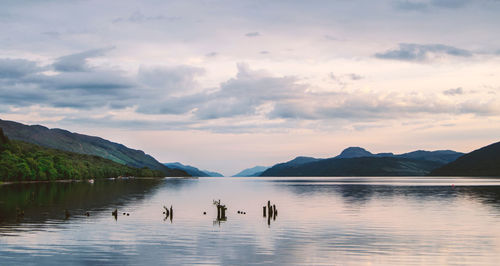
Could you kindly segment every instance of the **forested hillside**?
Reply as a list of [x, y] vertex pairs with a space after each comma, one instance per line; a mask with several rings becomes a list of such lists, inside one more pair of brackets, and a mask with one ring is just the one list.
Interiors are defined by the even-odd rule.
[[15, 140], [9, 140], [4, 134], [0, 127], [0, 181], [29, 181], [46, 180], [69, 179], [81, 179], [108, 178], [120, 176], [155, 177], [161, 177], [166, 175], [162, 171], [145, 168], [136, 168], [120, 164], [97, 156], [74, 153], [47, 148], [37, 145]]

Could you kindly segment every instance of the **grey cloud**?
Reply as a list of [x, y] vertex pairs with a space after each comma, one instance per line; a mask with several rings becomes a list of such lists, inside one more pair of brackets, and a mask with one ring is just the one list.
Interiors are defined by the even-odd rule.
[[194, 78], [204, 73], [204, 69], [188, 66], [164, 67], [157, 66], [155, 67], [149, 67], [141, 66], [138, 73], [138, 81], [145, 85], [155, 89], [156, 92], [160, 93], [168, 93], [176, 91], [179, 92], [188, 90], [194, 88], [196, 85]]
[[411, 1], [407, 0], [405, 1], [399, 1], [395, 3], [395, 7], [398, 9], [402, 10], [406, 10], [413, 11], [413, 10], [418, 11], [428, 10], [428, 5], [427, 3]]
[[468, 100], [468, 101], [461, 103], [458, 108], [459, 113], [468, 114], [473, 114], [482, 116], [497, 115], [499, 110], [498, 105], [498, 103], [494, 101], [486, 101], [488, 102], [480, 101]]
[[[17, 78], [0, 79], [0, 103], [11, 106], [27, 106], [36, 105], [58, 107], [67, 107], [88, 111], [98, 108], [117, 109], [136, 106], [139, 114], [167, 114], [186, 117], [188, 123], [178, 126], [183, 128], [214, 129], [225, 124], [212, 123], [208, 120], [223, 119], [243, 119], [249, 117], [256, 117], [289, 121], [322, 121], [339, 119], [353, 121], [375, 121], [427, 114], [461, 114], [494, 115], [498, 113], [494, 100], [486, 103], [479, 101], [451, 102], [449, 98], [445, 101], [434, 95], [422, 95], [398, 93], [384, 93], [356, 91], [350, 92], [341, 90], [337, 92], [308, 92], [308, 84], [301, 83], [296, 76], [274, 76], [264, 71], [254, 70], [245, 64], [238, 64], [237, 75], [214, 88], [207, 88], [201, 91], [195, 79], [204, 73], [204, 69], [188, 66], [141, 66], [135, 77], [126, 77], [123, 73], [99, 68], [89, 69], [85, 72], [62, 72], [55, 75], [47, 75], [29, 67], [21, 68], [20, 74], [11, 76]], [[363, 76], [353, 73], [335, 75], [331, 72], [330, 77], [335, 80], [359, 80]], [[448, 95], [456, 95], [464, 92], [461, 88], [442, 91]]]
[[447, 55], [445, 56], [466, 57], [470, 57], [474, 54], [467, 50], [441, 44], [427, 44], [423, 45], [421, 44], [403, 43], [399, 45], [399, 49], [390, 50], [380, 53], [375, 54], [375, 57], [382, 59], [387, 59], [407, 61], [426, 61], [431, 60], [433, 56], [440, 56]]
[[448, 8], [459, 8], [464, 6], [470, 2], [470, 0], [432, 0], [430, 3], [431, 5], [439, 7]]
[[124, 128], [130, 130], [165, 130], [194, 129], [196, 124], [192, 121], [169, 121], [161, 122], [148, 120], [138, 119], [117, 119], [116, 117], [108, 115], [108, 116], [97, 118], [93, 118], [78, 116], [70, 116], [63, 119], [59, 121], [62, 125], [66, 124], [70, 125], [73, 124], [87, 124], [92, 126], [97, 127], [101, 126], [106, 127]]
[[464, 91], [461, 87], [458, 87], [460, 88], [450, 89], [443, 91], [443, 94], [452, 96], [457, 95], [461, 95], [465, 92]]
[[340, 87], [344, 88], [349, 84], [354, 81], [358, 81], [364, 78], [364, 77], [360, 75], [355, 73], [343, 74], [337, 75], [332, 72], [330, 73], [329, 74], [329, 78], [337, 83]]
[[406, 0], [404, 1], [398, 1], [394, 3], [395, 7], [400, 10], [413, 11], [427, 11], [433, 8], [441, 8], [454, 9], [463, 7], [472, 1], [468, 0], [436, 0], [424, 1]]
[[52, 38], [59, 38], [61, 34], [59, 32], [55, 31], [45, 31], [47, 32], [42, 32], [42, 34]]
[[214, 57], [218, 55], [218, 53], [216, 52], [212, 52], [208, 53], [204, 56], [209, 57]]
[[256, 113], [258, 107], [267, 102], [282, 100], [297, 97], [296, 95], [303, 92], [304, 87], [296, 83], [296, 78], [292, 77], [274, 77], [252, 70], [246, 64], [239, 64], [236, 78], [231, 79], [221, 84], [220, 89], [213, 93], [205, 95], [206, 101], [197, 106], [198, 110], [194, 113], [201, 119], [212, 119], [224, 117], [230, 117], [242, 115], [252, 115]]
[[0, 59], [0, 78], [12, 78], [12, 79], [24, 77], [24, 76], [38, 72], [42, 70], [36, 63], [36, 62], [23, 59], [11, 59], [7, 58], [5, 59]]
[[140, 111], [148, 113], [152, 112], [169, 113], [177, 114], [192, 111], [196, 117], [203, 120], [210, 119], [225, 118], [246, 115], [254, 115], [262, 104], [286, 99], [295, 98], [305, 90], [304, 86], [297, 83], [296, 77], [273, 77], [264, 72], [254, 71], [244, 64], [239, 64], [237, 76], [225, 82], [221, 83], [219, 87], [212, 90], [208, 90], [198, 93], [180, 97], [170, 97], [147, 108], [141, 108]]
[[346, 79], [349, 79], [355, 81], [360, 80], [364, 78], [363, 76], [355, 73], [351, 73], [339, 75], [337, 75], [332, 72], [329, 75], [329, 76], [332, 80], [339, 81]]
[[353, 73], [346, 75], [352, 80], [360, 80], [364, 78], [363, 76]]
[[56, 60], [53, 64], [54, 69], [58, 71], [65, 72], [82, 72], [91, 70], [87, 64], [86, 60], [89, 58], [97, 57], [105, 55], [106, 53], [115, 48], [111, 47], [109, 48], [95, 49], [82, 52], [61, 57]]
[[248, 37], [256, 37], [260, 36], [260, 33], [258, 32], [248, 32], [250, 33], [246, 33], [245, 36]]
[[495, 115], [500, 111], [495, 106], [496, 101], [494, 100], [487, 102], [469, 100], [460, 102], [455, 102], [443, 101], [431, 94], [423, 96], [418, 96], [410, 94], [394, 93], [383, 95], [372, 93], [354, 92], [352, 93], [335, 93], [312, 95], [302, 101], [288, 100], [278, 102], [273, 110], [269, 115], [272, 118], [315, 120], [343, 119], [351, 121], [374, 121], [384, 119], [395, 119], [403, 117], [414, 117], [423, 114], [437, 115], [440, 114], [456, 114]]
[[122, 18], [124, 17], [117, 18], [113, 20], [113, 23], [128, 22], [135, 23], [139, 23], [151, 21], [167, 21], [171, 22], [176, 21], [181, 19], [181, 17], [175, 16], [166, 16], [162, 15], [150, 16], [144, 15], [141, 11], [137, 11], [128, 17]]
[[327, 40], [336, 41], [340, 41], [343, 40], [339, 38], [331, 35], [324, 35], [324, 38]]
[[263, 50], [265, 51], [260, 51], [260, 54], [264, 55], [269, 54], [271, 53], [268, 51]]
[[118, 71], [97, 70], [95, 71], [85, 66], [85, 58], [99, 54], [98, 50], [68, 56], [58, 59], [57, 63], [66, 70], [86, 69], [86, 72], [63, 72], [53, 75], [48, 75], [43, 72], [48, 67], [38, 67], [35, 62], [21, 59], [0, 59], [0, 102], [13, 106], [23, 107], [33, 105], [80, 108], [90, 108], [106, 106], [114, 107], [123, 106], [126, 101], [130, 102], [136, 92], [132, 88], [136, 86], [136, 82], [128, 78]]

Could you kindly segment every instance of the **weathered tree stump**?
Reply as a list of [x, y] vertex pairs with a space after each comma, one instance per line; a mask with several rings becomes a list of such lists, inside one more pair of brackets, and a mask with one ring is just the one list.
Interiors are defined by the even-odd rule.
[[214, 200], [213, 202], [215, 206], [216, 204], [217, 210], [217, 221], [225, 221], [227, 220], [226, 213], [227, 207], [226, 206], [221, 204], [220, 201], [221, 200], [217, 201]]

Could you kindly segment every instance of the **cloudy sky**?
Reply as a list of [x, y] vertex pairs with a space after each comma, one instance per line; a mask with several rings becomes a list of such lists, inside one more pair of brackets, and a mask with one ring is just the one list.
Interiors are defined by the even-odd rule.
[[163, 162], [177, 161], [230, 175], [244, 168], [256, 165], [271, 165], [297, 156], [332, 157], [348, 146], [361, 146], [373, 152], [405, 152], [418, 149], [451, 149], [467, 152], [500, 139], [500, 0], [374, 0], [282, 1], [257, 0], [107, 1], [45, 1], [1, 0], [0, 8], [0, 118], [30, 124], [39, 124], [102, 137], [146, 152]]

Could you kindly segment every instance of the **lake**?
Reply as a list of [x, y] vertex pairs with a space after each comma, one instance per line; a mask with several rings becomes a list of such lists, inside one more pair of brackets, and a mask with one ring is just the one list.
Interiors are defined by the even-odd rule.
[[[387, 265], [498, 264], [500, 260], [500, 179], [473, 178], [381, 177], [265, 178], [140, 179], [96, 181], [93, 185], [87, 182], [59, 183], [16, 184], [0, 186], [0, 264], [115, 264], [119, 265], [196, 264], [239, 265], [244, 264], [323, 265], [353, 265], [366, 264]], [[217, 220], [217, 210], [212, 201], [220, 199], [227, 208], [225, 221]], [[279, 213], [273, 218], [263, 217], [263, 207], [269, 199]], [[173, 208], [173, 217], [165, 217], [163, 205]], [[116, 219], [112, 214], [116, 207], [118, 211]]]

